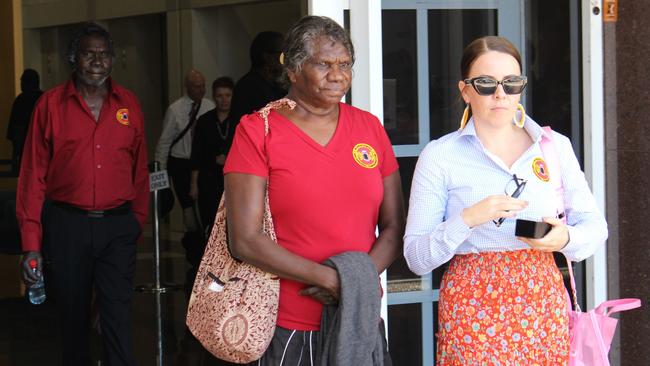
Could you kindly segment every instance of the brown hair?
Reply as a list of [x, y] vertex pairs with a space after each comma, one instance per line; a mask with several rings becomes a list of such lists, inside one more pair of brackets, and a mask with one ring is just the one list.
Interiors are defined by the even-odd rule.
[[472, 41], [464, 50], [462, 55], [460, 67], [462, 80], [468, 78], [471, 67], [475, 60], [482, 55], [490, 51], [495, 51], [507, 54], [515, 58], [518, 63], [521, 71], [522, 69], [523, 71], [520, 53], [512, 43], [505, 38], [496, 36], [485, 36]]
[[212, 84], [212, 90], [213, 94], [215, 93], [217, 88], [227, 88], [233, 90], [234, 88], [234, 83], [232, 78], [225, 76], [224, 77], [220, 77], [214, 80]]

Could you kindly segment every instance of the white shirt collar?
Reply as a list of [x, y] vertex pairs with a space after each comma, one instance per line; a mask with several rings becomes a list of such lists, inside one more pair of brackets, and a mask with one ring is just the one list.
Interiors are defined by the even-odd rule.
[[[525, 119], [524, 128], [534, 142], [540, 142], [542, 135], [550, 138], [552, 136], [547, 136], [547, 132], [538, 124], [531, 118], [526, 114]], [[459, 131], [459, 136], [472, 136], [477, 137], [473, 116], [467, 123], [464, 129]]]

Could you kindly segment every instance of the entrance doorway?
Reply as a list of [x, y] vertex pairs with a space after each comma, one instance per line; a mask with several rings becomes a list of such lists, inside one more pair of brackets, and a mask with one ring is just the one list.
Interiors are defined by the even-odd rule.
[[[487, 35], [500, 35], [509, 39], [523, 52], [524, 31], [522, 2], [518, 0], [495, 1], [491, 0], [452, 1], [438, 0], [416, 1], [384, 0], [382, 6], [383, 85], [384, 89], [384, 124], [398, 158], [405, 191], [405, 199], [408, 200], [411, 180], [417, 157], [428, 142], [457, 129], [464, 105], [457, 91], [457, 82], [461, 79], [459, 66], [463, 48], [475, 38]], [[435, 340], [434, 335], [437, 330], [437, 308], [440, 280], [445, 268], [440, 268], [424, 276], [416, 276], [408, 270], [405, 261], [401, 259], [388, 269], [388, 308], [389, 340], [391, 355], [396, 365], [433, 365], [435, 361]]]
[[[383, 101], [384, 124], [399, 161], [405, 199], [408, 203], [412, 177], [419, 153], [429, 142], [457, 129], [464, 105], [457, 91], [457, 82], [461, 79], [459, 66], [463, 48], [471, 41], [484, 35], [497, 35], [507, 37], [522, 53], [523, 73], [528, 76], [529, 85], [521, 100], [531, 116], [542, 125], [548, 125], [571, 139], [578, 159], [583, 161], [582, 71], [580, 2], [576, 0], [565, 1], [519, 0], [382, 0]], [[440, 281], [446, 267], [442, 267], [424, 276], [417, 276], [410, 272], [403, 258], [388, 269], [388, 329], [391, 352], [395, 365], [435, 365], [435, 338]], [[584, 294], [585, 276], [582, 262], [575, 269], [579, 292]], [[563, 262], [558, 260], [561, 270], [565, 271]]]

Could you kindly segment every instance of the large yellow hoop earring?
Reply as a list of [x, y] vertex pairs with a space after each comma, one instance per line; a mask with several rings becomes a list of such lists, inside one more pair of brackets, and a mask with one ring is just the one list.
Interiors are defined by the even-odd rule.
[[515, 115], [513, 118], [514, 122], [517, 127], [522, 128], [524, 127], [525, 119], [526, 117], [525, 110], [522, 104], [519, 103], [517, 106], [517, 110], [521, 113], [521, 116], [519, 120], [516, 119], [516, 112]]
[[465, 108], [463, 114], [460, 124], [460, 126], [459, 130], [463, 130], [468, 121], [469, 117], [470, 106], [469, 103], [468, 103]]

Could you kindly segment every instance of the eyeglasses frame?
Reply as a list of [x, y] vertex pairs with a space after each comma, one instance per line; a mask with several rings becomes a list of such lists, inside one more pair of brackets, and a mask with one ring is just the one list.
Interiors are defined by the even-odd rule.
[[[527, 77], [522, 75], [520, 76], [508, 76], [499, 81], [492, 77], [488, 76], [480, 76], [473, 78], [464, 79], [464, 83], [467, 85], [471, 85], [478, 94], [482, 96], [489, 96], [495, 94], [500, 84], [503, 88], [504, 92], [509, 95], [517, 95], [523, 93], [527, 86]], [[484, 94], [479, 91], [475, 84], [475, 80], [486, 78], [494, 80], [497, 84], [493, 92], [492, 93]], [[520, 78], [524, 83], [523, 87], [519, 93], [509, 93], [503, 83], [510, 78]]]
[[[506, 186], [504, 189], [504, 193], [508, 196], [507, 189], [508, 185], [512, 181], [514, 181], [516, 185], [516, 190], [509, 196], [513, 198], [518, 198], [521, 194], [526, 186], [527, 180], [523, 178], [518, 178], [515, 173], [513, 176], [506, 184]], [[493, 222], [498, 228], [502, 225], [506, 218], [502, 217], [497, 220], [493, 220]]]

